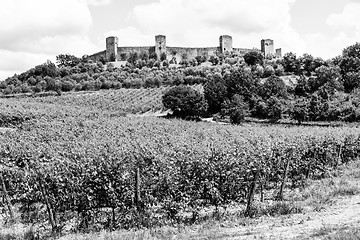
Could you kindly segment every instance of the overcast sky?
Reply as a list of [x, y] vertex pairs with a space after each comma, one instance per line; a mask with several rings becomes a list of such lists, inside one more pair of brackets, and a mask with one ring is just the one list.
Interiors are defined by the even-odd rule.
[[154, 36], [158, 34], [167, 35], [167, 46], [201, 47], [210, 46], [218, 46], [218, 39], [220, 35], [228, 34], [233, 36], [233, 47], [260, 48], [260, 39], [269, 38], [275, 40], [275, 48], [282, 48], [284, 53], [292, 51], [298, 55], [309, 53], [316, 57], [327, 59], [341, 54], [342, 49], [360, 40], [360, 0], [0, 0], [0, 80], [26, 70], [49, 60], [55, 62], [56, 55], [68, 53], [80, 57], [86, 54], [91, 54], [105, 49], [105, 38], [110, 35], [119, 36], [119, 45], [130, 46], [149, 46], [154, 45]]

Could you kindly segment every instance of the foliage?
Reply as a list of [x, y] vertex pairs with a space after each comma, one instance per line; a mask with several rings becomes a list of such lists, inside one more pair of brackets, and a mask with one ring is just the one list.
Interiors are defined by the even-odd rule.
[[267, 116], [272, 122], [276, 122], [282, 118], [282, 114], [283, 106], [279, 99], [275, 97], [270, 97], [267, 101]]
[[[68, 94], [58, 97], [43, 97], [24, 99], [4, 99], [0, 104], [4, 118], [18, 114], [28, 116], [18, 123], [18, 130], [0, 134], [1, 169], [12, 202], [21, 208], [21, 220], [46, 226], [50, 215], [54, 216], [57, 231], [66, 225], [73, 224], [75, 230], [153, 227], [159, 224], [179, 223], [189, 221], [187, 217], [191, 213], [194, 222], [202, 209], [219, 208], [246, 201], [256, 172], [262, 188], [255, 189], [253, 193], [261, 195], [262, 191], [277, 192], [288, 164], [287, 177], [287, 185], [294, 187], [303, 186], [308, 179], [318, 179], [324, 177], [337, 166], [358, 158], [360, 153], [360, 132], [357, 128], [347, 127], [328, 128], [308, 127], [254, 126], [223, 126], [216, 124], [200, 123], [154, 118], [133, 118], [116, 115], [120, 110], [117, 106], [123, 99], [123, 90], [107, 91], [102, 95], [96, 93], [73, 96]], [[127, 96], [136, 99], [143, 98], [148, 89], [131, 89]], [[244, 97], [235, 95], [232, 102], [239, 106], [244, 106]], [[280, 100], [270, 99], [266, 102], [270, 107]], [[139, 192], [139, 198], [135, 198], [135, 192]], [[119, 100], [109, 106], [115, 99]]]
[[80, 63], [81, 59], [78, 58], [72, 55], [68, 54], [61, 54], [57, 56], [56, 57], [56, 62], [58, 67], [74, 67]]
[[262, 97], [266, 99], [271, 97], [286, 98], [287, 96], [287, 88], [283, 80], [282, 80], [277, 76], [273, 75], [265, 80], [265, 81], [261, 87], [261, 89], [260, 93]]
[[343, 78], [344, 79], [343, 81], [344, 91], [348, 93], [360, 87], [360, 71], [358, 72], [347, 72]]
[[252, 65], [261, 64], [263, 63], [263, 58], [264, 58], [263, 54], [259, 51], [255, 50], [253, 50], [246, 53], [245, 53], [243, 57], [245, 61], [248, 65]]
[[235, 94], [230, 101], [228, 100], [224, 102], [222, 107], [221, 114], [223, 116], [229, 116], [230, 118], [230, 122], [233, 124], [238, 124], [242, 123], [245, 119], [245, 115], [246, 116], [249, 109], [248, 105], [244, 102], [244, 98], [241, 96], [237, 94]]
[[207, 81], [204, 87], [204, 96], [208, 104], [208, 111], [211, 113], [215, 113], [220, 112], [221, 108], [222, 105], [225, 100], [227, 95], [227, 91], [226, 84], [224, 80], [220, 74], [214, 74], [212, 78]]
[[166, 92], [164, 94], [162, 99], [164, 107], [172, 110], [174, 116], [177, 116], [185, 118], [188, 117], [200, 117], [206, 112], [207, 108], [207, 104], [203, 95], [189, 86], [180, 85], [171, 88]]
[[295, 53], [289, 52], [290, 53], [286, 53], [283, 57], [283, 59], [282, 63], [284, 67], [285, 72], [294, 73], [296, 74], [300, 72], [300, 64]]
[[308, 114], [309, 116], [308, 109], [308, 104], [309, 104], [306, 98], [301, 98], [297, 99], [290, 112], [290, 115], [292, 119], [297, 120], [300, 125], [301, 123], [302, 122], [308, 120]]

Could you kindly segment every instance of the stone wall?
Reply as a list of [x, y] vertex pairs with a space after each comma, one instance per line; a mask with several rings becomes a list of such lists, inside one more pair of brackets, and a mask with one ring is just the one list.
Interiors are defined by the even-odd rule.
[[153, 53], [155, 51], [155, 47], [153, 46], [147, 46], [143, 47], [118, 47], [117, 51], [118, 53], [117, 58], [115, 59], [120, 60], [125, 60], [121, 58], [125, 53], [126, 55], [127, 58], [130, 54], [131, 53], [137, 52], [139, 55], [141, 52], [145, 52], [149, 54]]
[[[241, 56], [254, 49], [240, 48], [233, 48], [232, 43], [232, 37], [227, 35], [220, 36], [219, 41], [219, 46], [217, 47], [194, 48], [174, 47], [170, 47], [166, 46], [166, 36], [162, 35], [157, 35], [155, 38], [155, 46], [127, 47], [118, 47], [118, 37], [108, 37], [106, 40], [106, 50], [92, 55], [89, 57], [94, 60], [99, 60], [103, 58], [108, 61], [115, 61], [124, 60], [128, 58], [130, 54], [135, 52], [138, 54], [145, 52], [149, 54], [149, 56], [155, 53], [159, 60], [165, 52], [168, 61], [175, 60], [178, 64], [185, 56], [187, 60], [193, 59], [197, 56], [205, 56], [207, 59], [211, 56], [217, 55], [229, 52], [229, 53], [234, 52]], [[261, 50], [265, 56], [269, 54], [275, 55], [274, 50], [274, 44], [273, 40], [269, 39], [263, 39], [261, 42]], [[281, 50], [276, 49], [276, 57], [281, 57]]]
[[106, 59], [106, 50], [90, 55], [89, 58], [94, 61], [98, 61], [103, 58], [104, 59]]
[[216, 55], [219, 50], [219, 48], [218, 47], [198, 48], [192, 48], [174, 47], [167, 47], [167, 51], [166, 52], [167, 58], [169, 61], [175, 57], [178, 64], [181, 61], [185, 55], [188, 59], [193, 59], [197, 56], [204, 56], [209, 57], [213, 55]]
[[254, 49], [240, 48], [233, 48], [233, 51], [241, 56], [245, 55], [246, 53], [253, 50]]

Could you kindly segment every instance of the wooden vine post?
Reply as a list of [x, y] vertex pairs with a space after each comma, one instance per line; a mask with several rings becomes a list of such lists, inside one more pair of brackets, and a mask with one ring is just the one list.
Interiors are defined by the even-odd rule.
[[7, 207], [9, 212], [11, 222], [12, 220], [12, 223], [15, 219], [13, 210], [9, 195], [8, 194], [7, 189], [5, 183], [4, 176], [3, 178], [3, 173], [1, 173], [0, 176], [1, 186], [4, 197], [6, 204]]
[[292, 151], [294, 150], [291, 150], [290, 153], [291, 153], [290, 156], [288, 156], [285, 167], [283, 175], [281, 184], [280, 189], [276, 198], [276, 200], [278, 200], [282, 201], [284, 197], [283, 198], [283, 193], [284, 187], [286, 183], [288, 173], [289, 169], [289, 168], [291, 161]]
[[42, 196], [45, 202], [48, 214], [50, 225], [51, 223], [52, 230], [53, 232], [57, 232], [58, 229], [55, 216], [50, 202], [44, 185], [43, 186], [43, 182], [41, 178], [39, 178], [39, 185]]
[[254, 175], [253, 180], [250, 187], [248, 195], [247, 204], [245, 212], [245, 216], [249, 216], [251, 214], [251, 210], [254, 198], [255, 193], [257, 186], [257, 184], [259, 176], [259, 171], [257, 168], [254, 173]]
[[140, 170], [139, 166], [136, 166], [135, 173], [135, 204], [138, 210], [140, 209], [141, 198], [140, 193], [141, 183]]

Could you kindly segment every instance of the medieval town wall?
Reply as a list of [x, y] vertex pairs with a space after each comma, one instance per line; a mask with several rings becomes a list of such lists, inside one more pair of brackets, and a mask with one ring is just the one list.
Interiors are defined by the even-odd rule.
[[173, 47], [167, 47], [166, 56], [167, 54], [167, 59], [170, 60], [174, 58], [175, 57], [177, 62], [179, 63], [185, 56], [186, 58], [187, 59], [193, 59], [197, 56], [202, 56], [209, 57], [213, 55], [216, 55], [218, 51], [218, 47], [196, 48]]
[[[94, 60], [99, 60], [103, 59], [107, 61], [113, 61], [126, 60], [130, 55], [130, 54], [135, 52], [138, 54], [145, 52], [150, 55], [155, 53], [159, 60], [164, 53], [166, 55], [166, 59], [170, 61], [174, 59], [178, 63], [185, 58], [189, 60], [193, 59], [197, 56], [203, 56], [207, 57], [234, 52], [241, 56], [254, 49], [240, 48], [233, 48], [232, 43], [232, 37], [228, 35], [222, 35], [219, 39], [219, 46], [217, 47], [190, 48], [182, 47], [172, 47], [166, 46], [166, 36], [162, 35], [157, 35], [155, 38], [155, 46], [143, 46], [135, 47], [131, 46], [127, 47], [118, 46], [118, 37], [108, 37], [106, 40], [106, 50], [94, 54], [88, 57]], [[263, 39], [261, 42], [261, 50], [265, 56], [272, 54], [277, 56], [275, 57], [281, 57], [281, 49], [276, 49], [276, 53], [274, 53], [274, 41], [270, 39]]]

